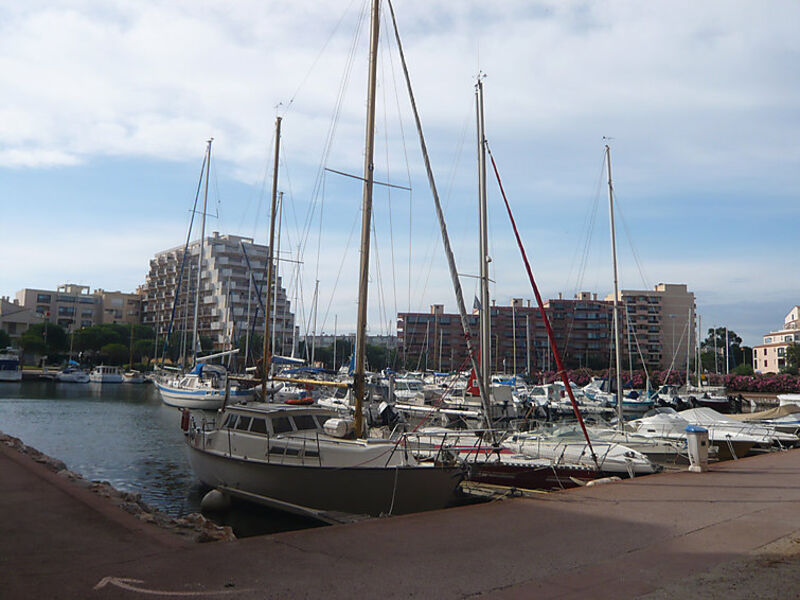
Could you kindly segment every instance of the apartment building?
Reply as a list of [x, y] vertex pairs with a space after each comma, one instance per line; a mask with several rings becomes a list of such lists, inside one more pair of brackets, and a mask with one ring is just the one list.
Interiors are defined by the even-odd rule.
[[13, 301], [8, 297], [4, 296], [0, 298], [0, 328], [8, 334], [12, 340], [20, 337], [32, 325], [42, 322], [42, 319], [31, 310], [20, 305], [16, 297]]
[[[566, 363], [573, 367], [607, 365], [611, 335], [611, 304], [588, 292], [581, 292], [572, 299], [551, 299], [545, 305], [559, 349]], [[527, 301], [517, 297], [507, 306], [490, 306], [492, 346], [491, 367], [494, 372], [519, 373], [556, 368], [539, 308]], [[408, 367], [434, 369], [445, 371], [468, 368], [467, 349], [459, 314], [445, 313], [443, 305], [434, 304], [428, 313], [399, 313], [397, 323], [398, 348]], [[479, 316], [477, 309], [468, 319], [471, 338], [476, 349], [478, 345]]]
[[758, 373], [779, 373], [786, 365], [786, 351], [789, 346], [800, 342], [800, 306], [796, 305], [789, 311], [784, 320], [784, 324], [782, 329], [768, 333], [763, 338], [763, 344], [753, 347], [753, 370]]
[[[198, 314], [198, 331], [201, 336], [211, 338], [215, 349], [220, 350], [237, 344], [239, 338], [255, 323], [254, 331], [260, 334], [264, 332], [264, 313], [262, 307], [266, 298], [266, 278], [267, 246], [254, 243], [254, 239], [215, 232], [202, 241], [204, 257], [200, 275], [200, 288]], [[160, 337], [168, 331], [170, 320], [174, 322], [173, 331], [192, 330], [198, 277], [198, 264], [201, 240], [194, 240], [186, 249], [182, 246], [158, 252], [150, 262], [150, 270], [142, 287], [143, 301], [143, 323], [154, 327]], [[280, 277], [276, 277], [277, 294], [272, 295], [276, 353], [290, 354], [294, 327], [294, 317]], [[255, 319], [256, 310], [261, 317]]]
[[[620, 290], [620, 329], [622, 337], [623, 363], [637, 365], [646, 364], [649, 368], [674, 369], [686, 369], [687, 356], [693, 357], [696, 346], [696, 309], [694, 293], [688, 291], [687, 285], [658, 283], [653, 290]], [[613, 300], [613, 293], [606, 300]]]
[[57, 324], [68, 330], [109, 323], [130, 324], [138, 324], [141, 320], [141, 300], [138, 293], [129, 293], [99, 289], [92, 292], [89, 286], [73, 284], [64, 284], [53, 290], [26, 288], [16, 293], [16, 304], [32, 311], [41, 319]]

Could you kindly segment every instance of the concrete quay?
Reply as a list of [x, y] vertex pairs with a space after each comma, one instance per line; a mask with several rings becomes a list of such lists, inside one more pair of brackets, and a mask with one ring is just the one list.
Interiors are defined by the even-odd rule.
[[[668, 473], [588, 488], [420, 514], [223, 542], [195, 544], [141, 521], [6, 446], [0, 445], [0, 598], [134, 598], [138, 597], [237, 598], [575, 598], [620, 599], [652, 594], [656, 597], [797, 598], [800, 559], [791, 554], [787, 568], [793, 576], [770, 580], [772, 589], [764, 589], [764, 579], [752, 578], [759, 551], [800, 531], [800, 449], [713, 465], [710, 473]], [[717, 597], [697, 587], [717, 572]], [[742, 582], [759, 586], [760, 593], [754, 596]], [[693, 587], [684, 594], [674, 587], [682, 582]]]

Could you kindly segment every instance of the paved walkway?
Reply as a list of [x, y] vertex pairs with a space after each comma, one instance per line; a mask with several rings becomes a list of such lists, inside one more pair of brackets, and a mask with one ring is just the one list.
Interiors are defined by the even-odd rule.
[[800, 530], [800, 449], [715, 465], [709, 474], [671, 473], [529, 499], [518, 499], [414, 515], [224, 542], [192, 545], [108, 505], [103, 499], [64, 480], [24, 456], [0, 445], [0, 598], [96, 598], [177, 597], [286, 598], [473, 598], [633, 598], [741, 558], [776, 540]]

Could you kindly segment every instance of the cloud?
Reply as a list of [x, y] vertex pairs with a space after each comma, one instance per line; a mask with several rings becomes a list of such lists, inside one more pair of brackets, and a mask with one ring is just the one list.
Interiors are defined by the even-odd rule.
[[[395, 7], [431, 155], [462, 272], [475, 271], [474, 76], [485, 71], [487, 133], [543, 287], [551, 296], [581, 286], [608, 293], [607, 233], [594, 231], [593, 257], [579, 281], [575, 261], [585, 242], [586, 200], [604, 192], [601, 171], [602, 135], [612, 136], [616, 188], [650, 282], [686, 282], [710, 311], [746, 299], [756, 277], [765, 297], [787, 299], [800, 292], [790, 277], [800, 190], [799, 36], [800, 5], [787, 1], [772, 2], [769, 9], [743, 2], [594, 3], [511, 0], [489, 4], [476, 0], [445, 3], [411, 0]], [[297, 243], [313, 201], [325, 203], [320, 273], [322, 298], [330, 297], [360, 196], [360, 186], [320, 172], [320, 163], [358, 175], [363, 161], [366, 42], [364, 2], [190, 1], [169, 2], [69, 0], [4, 4], [0, 17], [0, 168], [40, 179], [66, 167], [90, 169], [109, 160], [195, 165], [208, 138], [214, 136], [214, 162], [223, 192], [234, 181], [246, 183], [253, 198], [269, 176], [274, 117], [284, 114], [281, 183], [293, 208], [287, 212], [285, 239]], [[396, 304], [419, 310], [452, 297], [397, 56], [384, 51], [393, 45], [386, 6], [379, 68], [376, 175], [415, 190], [393, 195], [394, 229], [389, 236], [386, 196], [375, 203], [386, 308], [370, 312], [372, 322], [383, 322]], [[123, 281], [133, 289], [154, 252], [180, 243], [185, 224], [161, 221], [170, 198], [154, 192], [140, 204], [116, 198], [112, 187], [107, 202], [122, 221], [144, 224], [124, 240], [90, 227], [69, 236], [42, 224], [37, 244], [4, 232], [29, 259], [25, 271], [4, 274], [8, 282], [27, 277], [52, 287], [52, 277], [88, 277], [125, 270]], [[497, 301], [526, 293], [527, 286], [501, 211], [492, 216]], [[330, 304], [337, 314], [353, 313], [353, 269]], [[86, 190], [78, 182], [41, 209], [56, 215], [62, 204], [79, 204]], [[304, 311], [310, 301], [316, 270], [315, 242], [309, 241], [304, 276]], [[621, 252], [622, 279], [638, 286], [641, 278], [631, 256]], [[263, 219], [263, 212], [228, 220], [249, 236]], [[60, 248], [79, 248], [82, 263], [74, 265]], [[413, 202], [413, 232], [408, 235], [408, 202]], [[350, 245], [348, 269], [358, 261]], [[467, 295], [475, 282], [463, 279]]]

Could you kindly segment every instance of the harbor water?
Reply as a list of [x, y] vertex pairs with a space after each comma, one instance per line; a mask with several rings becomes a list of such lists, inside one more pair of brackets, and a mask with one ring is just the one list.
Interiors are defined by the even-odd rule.
[[[180, 425], [180, 415], [176, 410], [162, 404], [155, 386], [130, 384], [74, 384], [49, 381], [25, 381], [18, 383], [0, 383], [0, 431], [20, 439], [23, 443], [65, 463], [69, 469], [92, 481], [107, 481], [118, 490], [140, 494], [144, 502], [174, 517], [178, 517], [200, 511], [200, 502], [207, 489], [195, 478], [189, 465]], [[228, 514], [211, 516], [217, 523], [231, 526], [238, 537], [317, 526], [314, 521], [245, 503], [236, 503]]]

